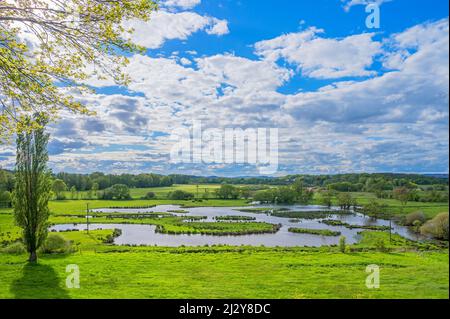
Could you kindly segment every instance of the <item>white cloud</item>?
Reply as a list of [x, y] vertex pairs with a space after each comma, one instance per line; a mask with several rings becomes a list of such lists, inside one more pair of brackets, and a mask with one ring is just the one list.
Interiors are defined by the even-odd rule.
[[139, 20], [132, 20], [125, 23], [125, 27], [134, 29], [131, 39], [136, 43], [150, 49], [156, 49], [161, 47], [166, 41], [176, 39], [185, 40], [194, 33], [205, 30], [208, 34], [221, 35], [228, 33], [227, 21], [218, 19], [213, 17], [203, 16], [193, 12], [187, 12], [173, 13], [164, 11], [160, 11], [153, 14], [150, 21], [146, 22]]
[[191, 9], [195, 7], [201, 3], [201, 0], [166, 0], [161, 3], [164, 7], [172, 8]]
[[269, 40], [259, 42], [255, 44], [255, 49], [257, 54], [270, 61], [276, 61], [280, 59], [284, 59], [288, 62], [298, 66], [304, 76], [315, 78], [329, 79], [336, 78], [362, 76], [371, 76], [377, 74], [373, 71], [369, 70], [374, 61], [374, 57], [381, 52], [381, 43], [377, 42], [372, 39], [375, 34], [367, 33], [350, 36], [340, 39], [323, 38], [319, 36], [325, 31], [315, 28], [310, 28], [304, 31], [285, 35]]
[[344, 8], [347, 12], [348, 11], [354, 6], [362, 5], [366, 6], [370, 4], [376, 4], [380, 6], [384, 3], [392, 1], [393, 0], [341, 0], [344, 4]]
[[[52, 127], [55, 154], [51, 156], [52, 165], [58, 170], [70, 168], [81, 172], [98, 170], [120, 172], [158, 171], [164, 173], [175, 172], [217, 175], [218, 171], [231, 176], [234, 172], [232, 167], [195, 166], [175, 167], [168, 164], [167, 157], [173, 142], [167, 136], [173, 129], [192, 124], [192, 120], [201, 119], [205, 128], [246, 127], [277, 127], [280, 131], [280, 167], [282, 173], [303, 172], [330, 173], [357, 171], [393, 171], [407, 168], [424, 171], [433, 169], [444, 170], [448, 169], [448, 82], [449, 78], [448, 19], [431, 23], [421, 24], [389, 37], [380, 43], [374, 41], [369, 33], [340, 39], [319, 38], [320, 30], [314, 29], [279, 37], [276, 42], [266, 43], [261, 50], [262, 59], [254, 60], [230, 54], [184, 58], [181, 54], [172, 58], [140, 56], [132, 56], [127, 72], [133, 77], [129, 89], [143, 96], [101, 95], [88, 95], [82, 99], [98, 114], [93, 118], [63, 114], [64, 121]], [[335, 82], [316, 91], [287, 94], [280, 93], [279, 89], [291, 79], [293, 72], [274, 63], [282, 56], [291, 63], [299, 65], [304, 75], [315, 77], [331, 77], [368, 72], [374, 55], [390, 70], [367, 79]], [[293, 43], [298, 44], [304, 54], [297, 56], [295, 50], [286, 50]], [[249, 168], [243, 168], [237, 175], [256, 174]], [[355, 48], [361, 42], [365, 48]], [[348, 61], [359, 65], [355, 69]], [[2, 160], [7, 165], [14, 160]], [[331, 54], [330, 47], [335, 49]]]
[[228, 22], [225, 20], [220, 20], [216, 18], [213, 18], [213, 22], [211, 26], [206, 32], [211, 35], [217, 35], [219, 36], [227, 34], [230, 32], [228, 26]]
[[[387, 43], [393, 42], [397, 44], [397, 49], [402, 50], [413, 45], [416, 51], [410, 52], [400, 62], [396, 61], [397, 71], [385, 73], [384, 75], [361, 82], [345, 82], [325, 87], [316, 92], [305, 92], [289, 97], [284, 108], [300, 121], [323, 121], [337, 123], [415, 123], [431, 119], [444, 121], [448, 114], [448, 83], [449, 77], [448, 20], [443, 20], [436, 23], [419, 25], [402, 33], [393, 36]], [[388, 57], [395, 55], [397, 51], [387, 53]]]

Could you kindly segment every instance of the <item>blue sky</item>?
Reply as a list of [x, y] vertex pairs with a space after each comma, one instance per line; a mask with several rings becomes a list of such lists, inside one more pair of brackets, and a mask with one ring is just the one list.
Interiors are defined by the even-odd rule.
[[[205, 129], [243, 128], [277, 128], [279, 132], [279, 167], [275, 175], [298, 173], [389, 172], [448, 172], [448, 11], [448, 1], [387, 0], [278, 0], [166, 0], [161, 2], [161, 8], [148, 23], [130, 21], [126, 24], [136, 29], [131, 39], [148, 48], [146, 56], [131, 56], [127, 71], [132, 79], [128, 88], [118, 87], [110, 80], [92, 79], [89, 83], [96, 90], [95, 94], [78, 97], [98, 114], [89, 118], [63, 112], [60, 120], [51, 126], [52, 139], [49, 146], [51, 167], [56, 171], [89, 173], [94, 171], [139, 173], [144, 172], [234, 176], [260, 175], [255, 165], [211, 163], [171, 163], [169, 153], [174, 144], [173, 132], [180, 128], [189, 128], [193, 121], [200, 120]], [[381, 24], [379, 29], [367, 29], [365, 6], [374, 2], [380, 6]], [[0, 166], [11, 167], [14, 161], [13, 146], [0, 148]]]

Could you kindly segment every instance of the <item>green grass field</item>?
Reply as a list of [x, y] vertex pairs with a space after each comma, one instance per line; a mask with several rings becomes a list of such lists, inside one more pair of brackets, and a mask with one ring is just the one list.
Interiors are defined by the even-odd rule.
[[[233, 252], [219, 251], [179, 252], [175, 249], [155, 251], [101, 252], [86, 251], [66, 256], [45, 256], [41, 258], [38, 265], [32, 266], [24, 262], [26, 256], [0, 254], [0, 298], [185, 298], [192, 299], [201, 298], [287, 298], [291, 299], [316, 298], [448, 298], [448, 254], [436, 252], [417, 253], [413, 252], [383, 253], [370, 251], [346, 254], [335, 252], [311, 251], [281, 251], [273, 249], [260, 251], [249, 248]], [[70, 264], [77, 264], [80, 270], [80, 289], [69, 289], [65, 287], [66, 267]], [[367, 274], [364, 269], [371, 264], [380, 265], [380, 289], [368, 289], [365, 284]]]
[[[130, 194], [133, 199], [140, 199], [145, 196], [148, 192], [152, 192], [156, 194], [157, 199], [167, 199], [167, 194], [176, 190], [182, 190], [194, 194], [197, 198], [202, 198], [206, 191], [209, 193], [209, 196], [214, 197], [214, 191], [222, 186], [218, 184], [209, 184], [207, 185], [198, 185], [198, 189], [196, 185], [175, 185], [168, 187], [142, 188], [130, 188]], [[83, 199], [87, 198], [87, 191], [78, 191], [74, 199]], [[63, 193], [67, 199], [72, 199], [72, 194], [69, 190]]]
[[[447, 299], [449, 295], [449, 249], [432, 244], [417, 244], [395, 235], [391, 243], [386, 232], [363, 232], [359, 243], [348, 247], [347, 253], [341, 253], [337, 247], [303, 248], [281, 248], [215, 246], [211, 247], [181, 247], [177, 248], [116, 246], [103, 243], [112, 230], [100, 230], [89, 232], [69, 232], [59, 233], [66, 239], [72, 241], [76, 251], [70, 254], [40, 255], [38, 266], [26, 264], [27, 255], [0, 252], [0, 298], [207, 298], [434, 298]], [[69, 215], [84, 214], [87, 202], [93, 208], [120, 206], [128, 207], [167, 204], [177, 204], [185, 206], [246, 206], [245, 200], [229, 201], [211, 199], [203, 202], [181, 201], [157, 200], [108, 201], [84, 200], [51, 201], [51, 223], [84, 222], [84, 218]], [[197, 227], [209, 227], [201, 223], [193, 223], [188, 230], [175, 217], [136, 219], [108, 219], [100, 214], [95, 221], [101, 223], [149, 223], [162, 225], [173, 231], [189, 232]], [[10, 242], [20, 238], [20, 229], [14, 225], [11, 210], [1, 209], [0, 214], [0, 242]], [[422, 209], [429, 218], [449, 208], [447, 204], [408, 203], [403, 213]], [[69, 289], [65, 287], [66, 267], [70, 264], [77, 264], [80, 270], [81, 289]], [[365, 284], [367, 266], [373, 264], [380, 266], [381, 289], [368, 289]], [[359, 204], [369, 201], [371, 194], [356, 194]], [[399, 215], [401, 204], [394, 200], [386, 200]], [[225, 222], [216, 225], [223, 225], [226, 231], [238, 226]], [[137, 198], [148, 190], [134, 190], [133, 196]], [[381, 240], [387, 252], [382, 252], [378, 247]], [[249, 224], [250, 229], [261, 226]], [[161, 188], [160, 194], [169, 190]]]
[[[67, 200], [61, 201], [52, 201], [50, 205], [52, 211], [56, 213], [73, 214], [77, 214], [85, 211], [87, 202], [93, 208], [100, 208], [114, 206], [140, 206], [155, 205], [174, 204], [186, 206], [247, 206], [246, 200], [222, 200], [214, 199], [214, 191], [221, 186], [218, 184], [210, 184], [206, 185], [198, 185], [198, 194], [197, 191], [197, 185], [174, 185], [170, 187], [144, 188], [130, 189], [130, 194], [134, 201], [108, 201], [86, 200], [87, 192], [78, 192], [74, 201], [70, 192], [65, 192]], [[377, 199], [375, 195], [371, 193], [352, 193], [352, 195], [357, 201], [358, 205], [363, 205], [368, 203], [372, 198], [383, 204], [388, 204], [390, 212], [396, 215], [402, 215], [417, 211], [422, 211], [429, 219], [440, 213], [449, 211], [449, 207], [448, 203], [432, 203], [410, 202], [404, 207], [398, 200], [392, 199]], [[167, 200], [167, 195], [175, 190], [181, 190], [189, 192], [201, 198], [205, 192], [206, 189], [211, 199], [202, 202], [180, 201]], [[155, 193], [157, 198], [154, 200], [139, 200], [149, 192]], [[313, 203], [320, 204], [320, 200], [319, 196], [315, 196]], [[337, 205], [337, 200], [333, 198], [333, 203]], [[237, 185], [240, 187], [247, 185]]]

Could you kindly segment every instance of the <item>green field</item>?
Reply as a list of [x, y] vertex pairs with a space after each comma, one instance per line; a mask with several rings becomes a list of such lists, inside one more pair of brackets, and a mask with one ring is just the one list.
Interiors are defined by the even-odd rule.
[[[449, 271], [448, 262], [448, 252], [399, 252], [385, 253], [373, 251], [354, 252], [343, 254], [331, 249], [281, 249], [230, 247], [178, 249], [174, 248], [134, 248], [108, 249], [93, 251], [101, 234], [91, 233], [89, 240], [84, 239], [81, 252], [69, 255], [46, 255], [41, 258], [38, 265], [32, 266], [25, 263], [26, 255], [0, 254], [0, 298], [195, 298], [287, 298], [291, 299], [308, 298], [448, 298]], [[68, 264], [77, 264], [80, 270], [80, 289], [65, 288], [66, 268]], [[367, 274], [364, 269], [373, 263], [380, 267], [380, 289], [368, 289], [365, 285]], [[85, 233], [77, 232], [78, 239]]]
[[[155, 193], [157, 199], [166, 199], [168, 194], [176, 190], [182, 190], [193, 194], [199, 198], [203, 198], [204, 193], [209, 191], [209, 196], [214, 197], [214, 191], [222, 186], [218, 184], [209, 184], [207, 185], [198, 185], [198, 189], [196, 185], [175, 185], [168, 187], [141, 188], [130, 188], [130, 194], [133, 199], [139, 199], [145, 196], [149, 192]], [[80, 191], [76, 193], [76, 199], [87, 199], [88, 191]], [[67, 199], [72, 199], [72, 194], [69, 190], [63, 193]]]
[[[75, 200], [72, 200], [71, 192], [64, 192], [67, 200], [61, 201], [52, 201], [50, 205], [52, 211], [56, 213], [73, 214], [77, 214], [86, 211], [86, 205], [88, 202], [91, 208], [101, 208], [115, 206], [142, 206], [172, 204], [197, 207], [202, 206], [247, 206], [247, 201], [242, 199], [238, 200], [219, 200], [214, 198], [214, 191], [222, 186], [218, 184], [209, 184], [207, 185], [198, 185], [198, 194], [197, 191], [197, 185], [174, 185], [170, 187], [144, 188], [140, 188], [130, 189], [130, 194], [134, 200], [130, 201], [109, 201], [87, 200], [87, 192], [77, 192]], [[404, 207], [398, 200], [392, 199], [378, 199], [373, 193], [352, 193], [352, 195], [357, 201], [358, 205], [368, 204], [371, 199], [375, 199], [380, 203], [389, 205], [389, 212], [399, 216], [417, 211], [422, 211], [429, 219], [442, 212], [448, 212], [449, 208], [448, 203], [435, 203], [409, 202]], [[167, 200], [167, 194], [176, 190], [188, 191], [201, 199], [207, 189], [210, 199], [200, 202]], [[153, 200], [139, 200], [149, 192], [154, 192], [157, 198]], [[320, 197], [316, 195], [312, 204], [320, 204]], [[336, 198], [333, 198], [333, 205], [337, 204]], [[248, 185], [239, 185], [240, 188]]]
[[[391, 242], [386, 232], [363, 232], [359, 243], [348, 247], [345, 254], [336, 247], [304, 248], [280, 248], [215, 246], [211, 247], [181, 247], [177, 248], [116, 246], [104, 243], [113, 230], [100, 230], [89, 232], [67, 232], [59, 233], [66, 239], [72, 241], [75, 252], [68, 254], [41, 254], [38, 265], [27, 265], [27, 255], [0, 252], [0, 298], [245, 298], [449, 298], [449, 263], [448, 246], [410, 242], [395, 234]], [[177, 204], [185, 207], [194, 206], [247, 206], [246, 200], [171, 201], [164, 199], [118, 201], [78, 200], [52, 201], [50, 222], [55, 224], [82, 223], [86, 220], [75, 215], [84, 215], [88, 202], [90, 208], [149, 206], [167, 204]], [[96, 214], [95, 223], [139, 223], [159, 225], [166, 231], [172, 233], [230, 233], [271, 231], [269, 223], [231, 223], [227, 221], [212, 223], [183, 223], [183, 218], [164, 214], [162, 218], [150, 215], [140, 218], [107, 218], [107, 214]], [[430, 219], [439, 212], [448, 211], [448, 204], [409, 203], [401, 212], [401, 204], [394, 200], [381, 200], [388, 203], [394, 213], [399, 214], [422, 209]], [[20, 229], [14, 225], [11, 209], [1, 209], [0, 214], [0, 241], [5, 245], [20, 238]], [[368, 289], [365, 285], [366, 267], [372, 263], [381, 267], [381, 289]], [[65, 287], [66, 267], [69, 263], [79, 265], [81, 280], [81, 289], [69, 289]], [[357, 192], [358, 204], [364, 204], [370, 200], [371, 194]], [[160, 197], [175, 188], [150, 189]], [[135, 189], [132, 196], [138, 199], [148, 189]], [[195, 185], [183, 185], [183, 189], [196, 189]]]

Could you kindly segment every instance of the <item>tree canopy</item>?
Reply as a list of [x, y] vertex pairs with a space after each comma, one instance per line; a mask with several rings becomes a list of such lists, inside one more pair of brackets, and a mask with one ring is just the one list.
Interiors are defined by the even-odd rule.
[[77, 93], [82, 94], [89, 89], [84, 83], [91, 78], [101, 79], [107, 77], [112, 79], [118, 84], [125, 84], [129, 81], [122, 68], [129, 62], [123, 53], [141, 52], [145, 50], [131, 42], [129, 35], [133, 30], [124, 28], [124, 22], [134, 19], [149, 20], [152, 12], [157, 9], [157, 4], [151, 0], [9, 0], [0, 2], [0, 139], [8, 138], [14, 133], [39, 127], [39, 120], [24, 124], [25, 120], [31, 114], [38, 112], [44, 121], [57, 115], [60, 110], [65, 109], [79, 113], [89, 113], [89, 109], [73, 96]]

